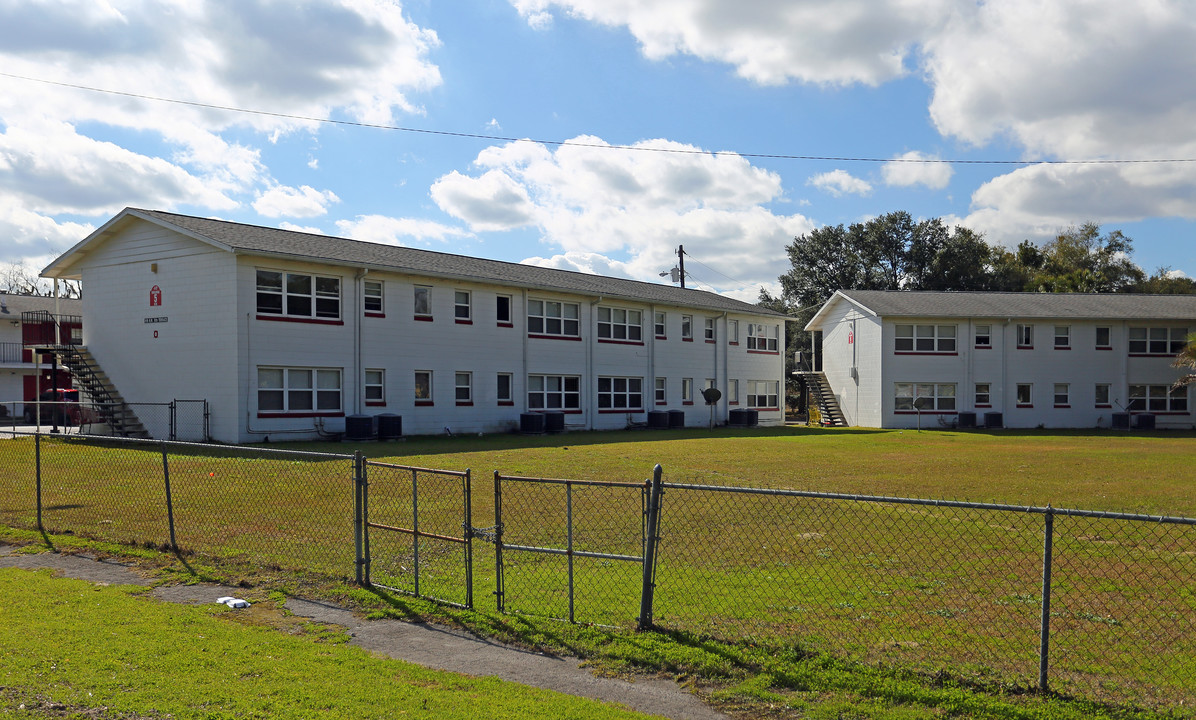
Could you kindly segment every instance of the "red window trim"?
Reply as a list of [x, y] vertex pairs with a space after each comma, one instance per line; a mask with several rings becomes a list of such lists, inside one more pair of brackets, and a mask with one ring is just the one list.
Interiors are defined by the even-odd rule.
[[1015, 407], [1018, 408], [1032, 409], [1035, 406], [1032, 404], [1016, 404]]
[[974, 349], [992, 349], [993, 345], [991, 343], [987, 345], [982, 345], [978, 344], [974, 345]]
[[364, 317], [379, 318], [384, 318], [386, 317], [385, 313], [373, 312], [368, 312], [364, 312]]
[[989, 409], [993, 408], [991, 403], [989, 404], [976, 404], [975, 403], [974, 408], [979, 409]]
[[1034, 345], [1018, 345], [1017, 344], [1016, 349], [1025, 349], [1030, 350], [1034, 349]]
[[512, 401], [505, 401], [499, 400], [501, 401], [497, 401], [497, 405], [503, 407], [513, 407], [515, 403]]
[[344, 326], [344, 320], [334, 320], [314, 318], [303, 318], [286, 316], [264, 315], [258, 314], [255, 319], [266, 321], [285, 322], [308, 324], [316, 324], [323, 325]]
[[738, 346], [741, 344], [737, 341], [730, 341], [729, 340], [728, 345], [734, 346]]
[[690, 406], [694, 405], [694, 401], [684, 401], [683, 400], [682, 405], [686, 406]]
[[385, 406], [387, 402], [383, 401], [365, 401], [365, 406], [369, 406], [373, 407], [380, 406]]
[[1149, 353], [1129, 353], [1129, 357], [1144, 357], [1167, 358], [1173, 358], [1176, 356], [1171, 354]]
[[[894, 354], [898, 355], [935, 356], [958, 356], [958, 351], [945, 351], [941, 352], [937, 351], [896, 351], [895, 349]], [[750, 350], [747, 352], [763, 352]]]
[[413, 319], [420, 322], [434, 322], [433, 316], [429, 315], [415, 315]]
[[416, 400], [413, 404], [417, 407], [429, 407], [434, 406], [434, 401], [430, 400]]
[[[921, 411], [920, 415], [953, 415], [958, 414], [959, 410], [955, 410], [951, 411]], [[894, 414], [899, 415], [915, 415], [919, 414], [919, 411], [915, 410], [894, 410]], [[771, 408], [775, 410], [779, 408]]]
[[1131, 411], [1130, 414], [1133, 415], [1149, 414], [1159, 416], [1165, 415], [1174, 416], [1181, 416], [1192, 415], [1191, 411], [1160, 411], [1141, 410], [1137, 411]]
[[528, 333], [528, 339], [543, 339], [556, 340], [579, 341], [583, 339], [579, 336], [546, 335], [538, 334], [534, 334]]
[[328, 412], [305, 412], [301, 413], [271, 412], [258, 412], [257, 417], [261, 419], [296, 418], [338, 417], [342, 417], [346, 414], [342, 411]]
[[717, 342], [717, 340], [705, 340], [705, 343], [708, 344], [716, 344]]
[[1113, 406], [1110, 404], [1095, 404], [1094, 407], [1098, 409], [1112, 409]]
[[461, 407], [471, 407], [475, 404], [471, 401], [456, 401], [456, 406]]
[[684, 342], [692, 342], [695, 340], [691, 337], [683, 337], [680, 339]]
[[[752, 407], [752, 409], [763, 412], [773, 412], [780, 411], [780, 407]], [[935, 413], [938, 414], [949, 414], [947, 413]], [[923, 414], [929, 414], [924, 412]]]
[[640, 346], [644, 345], [643, 341], [620, 340], [614, 339], [604, 339], [598, 338], [597, 343], [614, 344]]
[[729, 401], [728, 405], [737, 406], [740, 404], [739, 401]]
[[473, 323], [472, 319], [461, 319], [455, 318], [455, 324], [466, 325], [472, 325]]
[[1094, 350], [1103, 351], [1110, 351], [1114, 348], [1110, 345], [1108, 346], [1095, 346]]
[[655, 334], [654, 339], [659, 340], [667, 340], [667, 335], [656, 335]]
[[657, 406], [667, 406], [667, 401], [656, 401], [655, 404]]
[[513, 328], [514, 326], [513, 322], [497, 321], [496, 323], [497, 327], [509, 328]]
[[778, 355], [780, 355], [779, 351], [755, 350], [750, 349], [745, 352], [752, 354]]
[[581, 409], [552, 409], [545, 408], [541, 409], [528, 410], [529, 412], [538, 414], [553, 413], [557, 412], [569, 415], [579, 415], [584, 413]]
[[1060, 409], [1070, 409], [1072, 405], [1068, 404], [1055, 404], [1054, 403], [1053, 408]]
[[1072, 350], [1071, 346], [1059, 346], [1057, 345], [1053, 347], [1056, 350]]
[[634, 414], [644, 412], [642, 408], [640, 409], [602, 409], [598, 410], [598, 414]]

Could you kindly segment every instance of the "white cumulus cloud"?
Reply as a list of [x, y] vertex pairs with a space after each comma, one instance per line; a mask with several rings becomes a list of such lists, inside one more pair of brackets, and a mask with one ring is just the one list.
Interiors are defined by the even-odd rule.
[[808, 183], [837, 197], [850, 194], [865, 196], [870, 194], [873, 189], [870, 183], [862, 179], [853, 176], [845, 170], [837, 169], [829, 172], [819, 174], [810, 178]]
[[470, 233], [462, 229], [431, 221], [406, 218], [397, 218], [379, 215], [359, 216], [353, 220], [341, 220], [336, 223], [340, 234], [353, 239], [393, 245], [410, 245], [410, 241], [426, 241], [430, 240], [443, 241], [453, 238], [469, 237]]
[[940, 162], [940, 158], [935, 155], [930, 155], [916, 151], [909, 151], [882, 166], [882, 176], [886, 185], [901, 187], [920, 185], [933, 189], [942, 189], [947, 187], [953, 174], [953, 169], [949, 163]]
[[336, 194], [329, 190], [320, 191], [305, 185], [298, 188], [279, 186], [274, 187], [261, 194], [253, 203], [253, 207], [260, 215], [271, 218], [286, 217], [314, 217], [326, 214], [329, 205], [340, 201]]

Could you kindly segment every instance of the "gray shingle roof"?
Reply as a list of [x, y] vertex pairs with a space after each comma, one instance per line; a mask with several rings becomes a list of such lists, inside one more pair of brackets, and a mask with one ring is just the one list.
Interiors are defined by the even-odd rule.
[[[55, 309], [55, 301], [53, 297], [22, 295], [16, 294], [0, 293], [0, 318], [9, 319], [19, 319], [21, 312], [46, 311], [53, 313]], [[63, 315], [81, 315], [82, 309], [82, 301], [78, 299], [59, 298], [59, 312]]]
[[713, 293], [658, 284], [382, 244], [149, 210], [130, 209], [133, 213], [151, 218], [225, 245], [240, 253], [320, 261], [332, 264], [476, 281], [521, 287], [528, 287], [668, 305], [762, 315], [779, 315], [772, 311]]
[[1128, 320], [1196, 320], [1196, 295], [1094, 294], [1062, 293], [966, 292], [932, 292], [847, 290], [840, 293], [883, 317], [1034, 318], [1058, 318]]

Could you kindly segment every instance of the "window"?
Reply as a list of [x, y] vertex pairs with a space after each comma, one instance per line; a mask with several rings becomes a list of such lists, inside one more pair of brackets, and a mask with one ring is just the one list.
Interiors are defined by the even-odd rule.
[[667, 393], [666, 395], [667, 381], [665, 377], [657, 377], [655, 380], [655, 401], [657, 405], [662, 405], [667, 403]]
[[956, 408], [956, 385], [952, 383], [918, 383], [900, 382], [895, 384], [895, 401], [894, 408], [896, 412], [954, 412]]
[[638, 310], [629, 310], [620, 308], [598, 307], [597, 337], [601, 340], [607, 340], [637, 342], [642, 341], [642, 313]]
[[278, 315], [299, 318], [314, 318], [322, 320], [340, 320], [340, 278], [264, 270], [257, 270], [257, 312], [262, 315]]
[[279, 368], [263, 367], [258, 369], [258, 411], [262, 414], [336, 415], [341, 413], [341, 371], [337, 369], [297, 368]]
[[1129, 393], [1129, 403], [1128, 410], [1135, 412], [1168, 413], [1186, 413], [1188, 409], [1187, 386], [1173, 389], [1168, 385], [1130, 385], [1128, 389]]
[[637, 411], [642, 409], [642, 378], [622, 377], [598, 377], [598, 410], [616, 410]]
[[730, 405], [739, 405], [739, 383], [738, 379], [729, 379], [728, 381], [727, 400]]
[[1176, 355], [1181, 352], [1186, 344], [1187, 329], [1175, 327], [1171, 328], [1161, 327], [1142, 328], [1132, 326], [1129, 330], [1129, 354], [1134, 355]]
[[579, 410], [581, 406], [580, 401], [580, 378], [576, 376], [544, 375], [528, 375], [528, 408], [534, 410]]
[[500, 405], [513, 405], [513, 375], [509, 373], [497, 373], [497, 379], [496, 392], [497, 400]]
[[496, 300], [496, 322], [500, 325], [509, 327], [513, 325], [512, 304], [512, 297], [508, 295], [497, 295]]
[[433, 388], [432, 379], [433, 375], [432, 371], [422, 371], [418, 370], [414, 372], [414, 395], [415, 405], [420, 406], [429, 406], [433, 405], [433, 397], [432, 392]]
[[528, 300], [528, 333], [534, 335], [556, 337], [580, 337], [579, 330], [579, 306], [575, 303], [565, 303], [557, 301], [537, 300]]
[[432, 315], [430, 298], [431, 292], [431, 287], [418, 285], [414, 287], [414, 311], [415, 319], [420, 320], [432, 320]]
[[1098, 327], [1095, 329], [1096, 339], [1095, 344], [1097, 349], [1111, 349], [1111, 327]]
[[455, 290], [454, 293], [454, 318], [457, 323], [468, 324], [472, 323], [471, 302], [471, 293], [468, 291]]
[[1025, 324], [1017, 324], [1016, 329], [1017, 348], [1022, 349], [1033, 349], [1033, 326]]
[[666, 313], [662, 312], [654, 312], [654, 334], [657, 339], [666, 339]]
[[1099, 408], [1111, 408], [1111, 385], [1104, 383], [1095, 384], [1095, 406]]
[[975, 407], [981, 407], [986, 408], [991, 407], [991, 383], [977, 383], [975, 386], [975, 396], [974, 403]]
[[900, 324], [895, 326], [895, 352], [934, 353], [956, 353], [956, 325], [904, 325]]
[[692, 404], [693, 400], [693, 382], [692, 378], [682, 378], [682, 384], [681, 399], [684, 404]]
[[457, 405], [472, 405], [472, 373], [468, 372], [455, 372], [455, 399]]
[[762, 324], [749, 323], [748, 327], [747, 350], [761, 352], [778, 352], [778, 344], [779, 326], [770, 326]]
[[991, 325], [986, 324], [984, 325], [976, 325], [975, 330], [975, 348], [992, 348], [991, 335]]
[[747, 385], [747, 405], [751, 408], [779, 408], [778, 382], [774, 381], [766, 381], [748, 380]]
[[716, 335], [715, 318], [704, 318], [704, 338], [706, 342], [711, 343], [716, 342]]
[[738, 320], [727, 320], [727, 337], [729, 345], [738, 345], [739, 341], [738, 328]]
[[1054, 347], [1057, 349], [1070, 349], [1071, 345], [1071, 330], [1070, 326], [1054, 326]]
[[384, 388], [384, 370], [380, 369], [366, 369], [364, 381], [364, 398], [367, 405], [381, 405], [385, 404]]
[[1033, 407], [1032, 402], [1032, 384], [1026, 383], [1020, 383], [1016, 385], [1016, 402], [1018, 407]]
[[1066, 408], [1070, 407], [1069, 392], [1069, 384], [1063, 383], [1056, 383], [1054, 386], [1054, 406], [1057, 408]]
[[692, 316], [688, 315], [681, 315], [681, 337], [683, 341], [693, 341], [693, 327]]
[[363, 284], [363, 308], [365, 313], [370, 316], [383, 316], [384, 311], [383, 294], [383, 281], [365, 281]]

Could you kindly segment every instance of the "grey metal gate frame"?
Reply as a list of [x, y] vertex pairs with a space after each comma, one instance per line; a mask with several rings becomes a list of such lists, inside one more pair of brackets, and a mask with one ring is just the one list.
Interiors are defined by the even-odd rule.
[[[364, 586], [374, 586], [397, 592], [435, 600], [456, 607], [473, 608], [473, 565], [471, 491], [471, 471], [450, 471], [378, 462], [362, 459], [359, 466], [356, 497], [359, 533], [358, 546], [358, 579]], [[420, 543], [423, 538], [460, 545], [463, 551], [465, 603], [424, 594], [421, 590], [421, 570]], [[427, 532], [420, 529], [420, 475], [456, 479], [461, 485], [462, 511], [461, 536]], [[410, 473], [411, 483], [411, 507], [410, 528], [370, 520], [370, 490], [369, 471], [371, 467]], [[372, 575], [373, 552], [370, 540], [371, 530], [409, 535], [412, 542], [414, 591], [374, 582]]]

